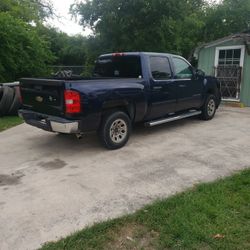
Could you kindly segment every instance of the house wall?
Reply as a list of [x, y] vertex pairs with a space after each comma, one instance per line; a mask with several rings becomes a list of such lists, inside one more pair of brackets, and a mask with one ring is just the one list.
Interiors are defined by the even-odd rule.
[[214, 75], [214, 71], [215, 53], [215, 47], [210, 47], [208, 48], [202, 48], [199, 53], [198, 66], [198, 68], [202, 70], [208, 75]]
[[[211, 75], [215, 75], [214, 71], [215, 57], [216, 47], [233, 46], [239, 45], [243, 45], [243, 42], [239, 40], [231, 40], [233, 41], [229, 41], [222, 43], [206, 48], [202, 48], [199, 53], [198, 66], [198, 68], [203, 70], [206, 74]], [[246, 49], [245, 53], [243, 71], [242, 81], [241, 86], [240, 100], [245, 106], [250, 106], [250, 54], [249, 56]]]
[[242, 103], [250, 107], [250, 54], [249, 56], [246, 50], [245, 57], [243, 73], [243, 81], [242, 85], [240, 98]]

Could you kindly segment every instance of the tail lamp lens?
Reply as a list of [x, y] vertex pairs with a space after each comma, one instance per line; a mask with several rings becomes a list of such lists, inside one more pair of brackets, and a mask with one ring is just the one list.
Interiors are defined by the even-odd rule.
[[64, 91], [64, 95], [66, 111], [67, 114], [71, 114], [80, 113], [81, 111], [81, 105], [80, 94], [78, 92], [70, 90], [66, 90]]

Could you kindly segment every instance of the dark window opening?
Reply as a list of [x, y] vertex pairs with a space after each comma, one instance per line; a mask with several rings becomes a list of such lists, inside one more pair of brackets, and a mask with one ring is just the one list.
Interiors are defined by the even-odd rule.
[[171, 78], [171, 71], [169, 62], [168, 58], [164, 57], [161, 57], [154, 56], [150, 57], [150, 65], [152, 76], [155, 80], [166, 80]]
[[140, 56], [110, 56], [106, 57], [103, 57], [98, 59], [95, 66], [94, 73], [94, 77], [101, 77], [122, 78], [142, 78], [142, 76], [141, 61]]

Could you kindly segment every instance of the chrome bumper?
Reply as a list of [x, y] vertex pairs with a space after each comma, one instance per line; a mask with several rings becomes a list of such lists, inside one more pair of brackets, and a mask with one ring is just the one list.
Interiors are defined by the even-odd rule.
[[74, 122], [62, 123], [54, 121], [50, 121], [51, 128], [53, 132], [67, 133], [68, 134], [76, 133], [80, 132], [78, 131], [79, 127], [79, 123], [78, 122]]
[[28, 124], [50, 132], [56, 132], [68, 134], [75, 134], [80, 133], [80, 121], [76, 120], [70, 120], [58, 117], [46, 115], [31, 111], [25, 110], [19, 110], [19, 116], [24, 119], [24, 121]]

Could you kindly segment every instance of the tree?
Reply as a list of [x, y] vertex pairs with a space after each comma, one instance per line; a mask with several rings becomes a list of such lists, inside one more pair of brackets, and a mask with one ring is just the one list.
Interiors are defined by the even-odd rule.
[[56, 58], [54, 62], [54, 64], [59, 65], [84, 65], [86, 58], [86, 54], [87, 38], [84, 37], [80, 35], [72, 36], [70, 36], [63, 32], [56, 30], [58, 29], [41, 26], [39, 28], [39, 33], [43, 39], [44, 39], [49, 42], [51, 51]]
[[127, 51], [142, 50], [151, 51], [172, 52], [181, 54], [188, 56], [190, 50], [194, 47], [201, 36], [201, 31], [204, 24], [203, 20], [201, 19], [203, 8], [205, 4], [203, 0], [170, 0], [166, 1], [160, 0], [129, 0], [125, 1], [107, 0], [89, 0], [72, 6], [72, 12], [81, 17], [81, 24], [85, 27], [90, 27], [94, 31], [95, 37], [99, 39], [104, 46], [101, 46], [107, 51]]
[[234, 33], [250, 28], [250, 0], [224, 0], [219, 4], [211, 1], [195, 0], [129, 0], [125, 1], [119, 0], [87, 0], [72, 6], [71, 10], [73, 14], [80, 17], [80, 23], [85, 27], [90, 27], [94, 33], [93, 39], [100, 42], [98, 48], [102, 48], [102, 52], [121, 51], [132, 51], [139, 50], [169, 52], [180, 54], [186, 57], [190, 56], [194, 48], [203, 43]]
[[212, 6], [207, 10], [205, 22], [206, 24], [204, 28], [204, 41], [210, 41], [229, 35], [233, 33], [237, 33], [245, 30], [250, 29], [250, 0], [223, 0], [221, 4]]
[[22, 1], [16, 0], [1, 0], [0, 5], [0, 12], [3, 13], [7, 13], [18, 19], [20, 19], [25, 22], [29, 23], [33, 22], [36, 23], [40, 23], [46, 19], [53, 16], [54, 15], [54, 11], [53, 6], [50, 1], [46, 0], [20, 0]]
[[43, 75], [47, 73], [47, 65], [51, 63], [53, 59], [53, 56], [49, 49], [48, 43], [40, 38], [35, 28], [21, 20], [16, 18], [12, 16], [8, 13], [0, 13], [0, 42], [0, 82], [9, 81], [13, 81], [25, 76], [36, 76]]
[[23, 77], [46, 75], [48, 72], [48, 65], [52, 63], [55, 58], [49, 49], [50, 45], [48, 41], [42, 38], [38, 32], [39, 28], [43, 26], [43, 21], [47, 18], [53, 15], [53, 8], [49, 0], [1, 0], [0, 5], [0, 42], [0, 82], [18, 80], [18, 78]]

